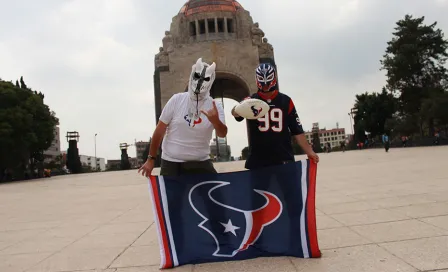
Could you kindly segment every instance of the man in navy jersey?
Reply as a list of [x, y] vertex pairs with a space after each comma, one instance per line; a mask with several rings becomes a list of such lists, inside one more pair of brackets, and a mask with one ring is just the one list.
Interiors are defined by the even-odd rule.
[[[293, 102], [291, 98], [285, 94], [279, 92], [277, 85], [277, 80], [274, 66], [264, 63], [258, 66], [256, 70], [256, 80], [258, 92], [249, 97], [260, 99], [266, 102], [270, 107], [269, 112], [263, 117], [256, 120], [248, 120], [249, 129], [248, 133], [249, 141], [249, 155], [244, 166], [248, 169], [253, 169], [294, 162], [294, 154], [291, 141], [292, 135], [297, 142], [310, 159], [317, 163], [319, 159], [318, 155], [313, 151], [305, 136], [302, 126]], [[233, 107], [232, 114], [239, 123], [245, 119], [236, 114]]]

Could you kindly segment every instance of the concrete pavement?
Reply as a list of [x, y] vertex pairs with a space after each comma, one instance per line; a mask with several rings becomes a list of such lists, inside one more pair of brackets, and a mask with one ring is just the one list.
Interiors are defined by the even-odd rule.
[[[448, 271], [448, 147], [392, 149], [389, 153], [379, 150], [354, 151], [342, 153], [321, 154], [321, 162], [318, 167], [317, 184], [317, 219], [319, 244], [323, 254], [322, 259], [266, 258], [247, 261], [184, 266], [171, 271], [255, 271], [259, 272], [278, 271], [384, 272], [391, 271]], [[0, 185], [0, 272], [51, 272], [72, 271], [143, 272], [158, 271], [159, 251], [146, 179], [140, 176], [134, 171], [126, 171], [64, 176], [41, 180]], [[216, 164], [220, 172], [241, 170], [244, 165], [240, 162]]]

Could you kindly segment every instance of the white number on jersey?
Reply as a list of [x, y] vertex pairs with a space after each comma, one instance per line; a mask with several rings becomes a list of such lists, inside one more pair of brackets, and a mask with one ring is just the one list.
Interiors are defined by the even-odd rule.
[[259, 130], [262, 132], [266, 132], [270, 129], [275, 132], [281, 132], [283, 129], [283, 111], [279, 108], [273, 108], [263, 117], [258, 119], [259, 123]]

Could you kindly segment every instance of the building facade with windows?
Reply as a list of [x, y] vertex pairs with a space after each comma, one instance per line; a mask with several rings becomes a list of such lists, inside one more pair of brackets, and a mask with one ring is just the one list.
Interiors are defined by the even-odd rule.
[[[328, 130], [324, 128], [325, 129], [319, 129], [319, 136], [321, 147], [323, 148], [329, 143], [332, 148], [340, 146], [341, 142], [346, 141], [346, 137], [345, 128], [338, 128], [328, 129]], [[308, 142], [312, 142], [313, 136], [313, 132], [306, 132], [306, 138]]]
[[55, 137], [50, 147], [50, 148], [45, 151], [44, 152], [44, 161], [48, 163], [49, 162], [53, 160], [57, 157], [61, 155], [62, 155], [61, 149], [60, 136], [60, 130], [58, 126], [56, 126], [54, 130]]
[[149, 146], [150, 142], [142, 141], [138, 141], [140, 142], [135, 142], [136, 151], [136, 155], [137, 163], [138, 165], [142, 165], [146, 160], [146, 159], [142, 157], [145, 150], [148, 146]]
[[95, 163], [95, 158], [94, 156], [80, 155], [80, 160], [82, 165], [86, 165], [91, 167], [92, 169], [96, 169], [96, 168], [101, 171], [105, 171], [106, 169], [106, 162], [105, 158], [101, 158], [97, 157], [96, 160], [96, 166]]

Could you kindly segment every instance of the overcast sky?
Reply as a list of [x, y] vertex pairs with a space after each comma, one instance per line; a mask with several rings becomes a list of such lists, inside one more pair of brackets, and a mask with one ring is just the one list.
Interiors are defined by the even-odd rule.
[[[172, 17], [177, 13], [186, 0], [0, 0], [2, 11], [0, 18], [0, 79], [14, 81], [23, 75], [27, 85], [45, 94], [45, 103], [56, 112], [60, 122], [62, 149], [66, 151], [67, 145], [64, 136], [67, 131], [78, 131], [81, 136], [79, 144], [80, 154], [94, 155], [94, 134], [97, 133], [97, 155], [109, 159], [120, 159], [119, 143], [149, 139], [155, 127], [153, 90], [154, 55], [158, 52], [165, 30], [169, 30]], [[305, 129], [310, 131], [312, 122], [319, 122], [321, 127], [333, 128], [337, 123], [351, 133], [350, 120], [347, 114], [354, 103], [355, 94], [364, 92], [380, 91], [385, 82], [384, 73], [379, 71], [381, 59], [396, 22], [408, 13], [418, 16], [425, 16], [428, 24], [438, 20], [438, 25], [444, 32], [448, 32], [448, 0], [316, 0], [310, 1], [282, 0], [240, 0], [241, 5], [249, 11], [274, 47], [282, 91], [293, 98]], [[229, 130], [228, 141], [232, 148], [232, 155], [240, 156], [242, 148], [247, 144], [244, 125], [233, 120], [228, 112], [235, 102], [225, 100]], [[135, 149], [131, 147], [128, 154], [135, 157]]]

